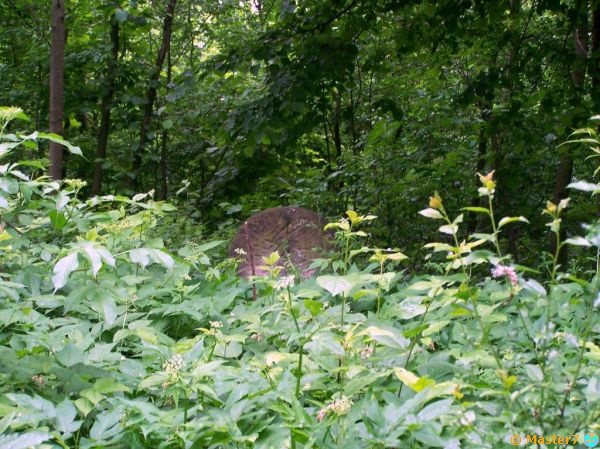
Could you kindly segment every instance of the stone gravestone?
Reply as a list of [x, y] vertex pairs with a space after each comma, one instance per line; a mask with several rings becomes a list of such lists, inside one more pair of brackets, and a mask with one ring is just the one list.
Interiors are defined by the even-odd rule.
[[[309, 277], [315, 272], [309, 268], [313, 259], [321, 257], [327, 248], [330, 237], [323, 229], [326, 223], [323, 218], [313, 211], [305, 208], [288, 206], [268, 209], [252, 216], [241, 225], [230, 246], [229, 255], [233, 257], [245, 257], [238, 269], [239, 275], [247, 278], [254, 275], [264, 275], [268, 273], [259, 267], [265, 265], [262, 257], [277, 251], [281, 257], [277, 265], [284, 267], [282, 273], [289, 273], [291, 265], [305, 278]], [[240, 256], [240, 249], [246, 252]]]

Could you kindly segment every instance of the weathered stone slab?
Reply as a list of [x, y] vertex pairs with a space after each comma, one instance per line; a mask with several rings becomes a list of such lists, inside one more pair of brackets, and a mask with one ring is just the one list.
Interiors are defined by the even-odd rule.
[[[276, 251], [281, 255], [278, 265], [283, 267], [283, 273], [289, 273], [292, 266], [304, 277], [310, 277], [314, 270], [308, 269], [313, 259], [323, 257], [323, 250], [327, 249], [329, 237], [323, 230], [325, 220], [313, 211], [305, 208], [288, 206], [268, 209], [252, 216], [241, 225], [230, 246], [229, 255], [233, 257], [246, 257], [238, 269], [238, 273], [245, 278], [255, 275], [266, 275], [266, 271], [260, 268], [264, 263], [262, 258]], [[235, 249], [241, 249], [247, 254], [240, 256]]]

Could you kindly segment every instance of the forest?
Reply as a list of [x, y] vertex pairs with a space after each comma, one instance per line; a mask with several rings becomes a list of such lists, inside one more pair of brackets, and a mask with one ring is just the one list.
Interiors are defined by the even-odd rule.
[[600, 448], [600, 208], [596, 195], [600, 189], [600, 0], [0, 0], [0, 449], [198, 448], [491, 449], [510, 447]]

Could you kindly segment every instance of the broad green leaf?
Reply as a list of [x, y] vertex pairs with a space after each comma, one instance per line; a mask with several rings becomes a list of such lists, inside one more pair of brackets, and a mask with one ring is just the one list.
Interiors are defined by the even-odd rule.
[[69, 399], [65, 399], [56, 407], [57, 415], [54, 419], [56, 429], [61, 433], [69, 435], [78, 430], [82, 423], [82, 421], [75, 421], [77, 410], [74, 405]]
[[578, 182], [571, 183], [566, 187], [586, 192], [595, 192], [600, 189], [599, 185], [584, 181], [576, 181]]
[[169, 270], [174, 268], [175, 263], [174, 259], [170, 255], [163, 251], [158, 249], [149, 249], [149, 254], [152, 259], [156, 262], [162, 265]]
[[347, 296], [350, 291], [356, 283], [343, 276], [326, 275], [317, 277], [316, 281], [318, 285], [329, 292], [333, 296], [340, 294]]
[[0, 449], [28, 449], [36, 446], [48, 440], [52, 439], [52, 435], [46, 432], [29, 432], [31, 433], [6, 435], [0, 435]]
[[359, 335], [367, 335], [374, 340], [385, 346], [403, 349], [407, 347], [411, 343], [408, 339], [404, 337], [401, 331], [393, 328], [384, 328], [377, 326], [370, 326], [357, 334]]
[[40, 132], [37, 137], [48, 140], [52, 142], [57, 143], [64, 146], [68, 149], [70, 153], [79, 155], [83, 157], [83, 154], [80, 148], [71, 144], [62, 138], [58, 135], [53, 133], [44, 133]]
[[137, 248], [139, 249], [134, 249], [129, 252], [130, 261], [139, 265], [143, 268], [149, 265], [150, 261], [150, 253], [148, 249], [144, 248]]
[[434, 334], [438, 332], [449, 324], [450, 324], [450, 321], [446, 320], [441, 320], [443, 321], [437, 321], [430, 324], [428, 328], [423, 331], [422, 334], [425, 337]]
[[360, 221], [360, 217], [359, 216], [355, 211], [351, 210], [347, 210], [346, 213], [351, 223], [354, 224], [358, 223]]
[[22, 144], [20, 143], [22, 142], [7, 142], [3, 143], [0, 143], [0, 158], [1, 158], [6, 154], [8, 154], [9, 150], [10, 150], [17, 147]]
[[317, 316], [323, 308], [323, 303], [313, 300], [309, 299], [305, 299], [303, 302], [304, 306], [309, 312], [313, 317]]
[[76, 364], [84, 362], [84, 355], [83, 351], [76, 346], [72, 344], [68, 344], [60, 351], [56, 355], [57, 360], [65, 367], [70, 367]]
[[447, 224], [449, 225], [444, 225], [440, 227], [439, 226], [439, 231], [445, 234], [454, 235], [458, 232], [458, 226], [455, 224]]
[[429, 243], [425, 245], [424, 244], [424, 248], [433, 248], [434, 252], [443, 251], [453, 251], [454, 247], [446, 243], [432, 242], [434, 243]]
[[92, 309], [101, 314], [104, 320], [106, 328], [110, 328], [114, 323], [116, 319], [117, 315], [117, 307], [114, 298], [109, 295], [103, 295], [100, 297], [96, 297], [91, 305]]
[[444, 218], [442, 214], [437, 210], [432, 208], [427, 208], [420, 211], [419, 210], [419, 214], [425, 217], [433, 219], [442, 219]]
[[443, 399], [429, 404], [420, 411], [417, 416], [418, 421], [426, 423], [434, 420], [442, 416], [451, 412], [452, 405], [453, 401], [452, 399]]
[[525, 217], [521, 216], [517, 217], [506, 217], [502, 218], [498, 224], [498, 229], [500, 229], [501, 228], [507, 224], [514, 222], [520, 222], [529, 223], [529, 222]]
[[64, 257], [60, 259], [54, 267], [53, 270], [54, 275], [52, 276], [52, 280], [55, 290], [55, 291], [61, 288], [65, 285], [70, 274], [79, 267], [78, 256], [76, 252]]
[[526, 372], [529, 378], [537, 382], [542, 382], [544, 378], [543, 372], [542, 371], [539, 365], [527, 364], [526, 363], [525, 368]]
[[109, 412], [104, 411], [98, 414], [94, 423], [90, 430], [90, 437], [97, 441], [105, 441], [118, 434], [123, 432], [123, 428], [119, 425], [122, 414], [122, 410], [116, 409]]
[[574, 237], [566, 239], [564, 243], [576, 246], [581, 246], [588, 247], [593, 245], [586, 239], [586, 238], [578, 236], [579, 237]]
[[419, 381], [419, 377], [404, 368], [396, 367], [394, 369], [394, 373], [398, 379], [408, 386], [412, 388], [412, 385], [414, 385]]
[[118, 382], [112, 377], [105, 377], [97, 380], [94, 385], [93, 389], [102, 394], [107, 394], [117, 392], [131, 392], [130, 388]]
[[52, 210], [48, 212], [48, 216], [50, 219], [51, 224], [52, 224], [55, 230], [60, 230], [64, 228], [64, 227], [68, 221], [64, 213], [57, 210]]
[[81, 246], [85, 254], [90, 261], [92, 268], [92, 274], [95, 278], [102, 265], [103, 261], [109, 265], [113, 267], [115, 266], [115, 260], [113, 256], [104, 248], [100, 246], [94, 246], [92, 242], [83, 242]]

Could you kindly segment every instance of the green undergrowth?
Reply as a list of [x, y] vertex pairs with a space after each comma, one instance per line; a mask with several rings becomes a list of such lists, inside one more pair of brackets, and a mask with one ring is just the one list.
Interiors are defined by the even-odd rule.
[[[81, 181], [67, 180], [61, 183], [38, 177], [39, 163], [19, 160], [17, 153], [49, 135], [3, 134], [0, 146], [0, 203], [2, 227], [0, 234], [0, 448], [375, 448], [498, 448], [508, 444], [515, 433], [525, 438], [563, 438], [562, 447], [581, 447], [586, 433], [600, 433], [600, 372], [598, 271], [564, 273], [557, 250], [546, 273], [513, 264], [498, 242], [507, 226], [527, 226], [525, 217], [496, 218], [493, 211], [495, 188], [493, 173], [480, 176], [482, 205], [455, 212], [445, 210], [443, 200], [436, 192], [419, 218], [438, 222], [440, 241], [429, 244], [431, 273], [408, 274], [403, 267], [405, 256], [397, 249], [376, 249], [364, 245], [373, 216], [347, 211], [347, 217], [326, 226], [336, 234], [338, 252], [313, 264], [321, 274], [306, 281], [282, 274], [276, 252], [262, 261], [271, 275], [247, 281], [236, 277], [237, 260], [213, 257], [226, 241], [196, 241], [181, 237], [181, 247], [166, 247], [161, 232], [165, 218], [178, 213], [170, 203], [154, 201], [151, 194], [80, 199]], [[545, 205], [549, 231], [564, 245], [580, 245], [598, 267], [599, 223], [589, 223], [580, 236], [561, 241], [561, 215], [569, 201]], [[466, 214], [482, 214], [491, 232], [466, 236], [461, 225]], [[574, 136], [598, 151], [598, 135], [591, 129]], [[593, 194], [600, 191], [598, 184], [580, 181], [572, 187]], [[5, 123], [19, 112], [3, 110]]]

